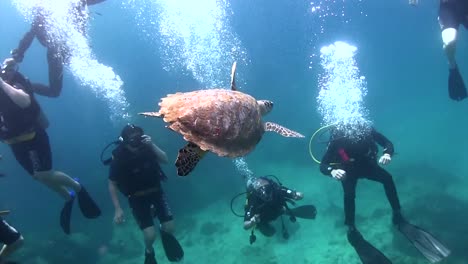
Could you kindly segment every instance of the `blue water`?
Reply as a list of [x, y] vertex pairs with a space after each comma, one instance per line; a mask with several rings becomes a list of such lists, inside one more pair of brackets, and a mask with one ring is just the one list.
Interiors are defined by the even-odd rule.
[[[437, 20], [438, 1], [422, 1], [418, 7], [409, 6], [405, 1], [349, 1], [334, 3], [323, 1], [322, 7], [328, 6], [341, 15], [319, 18], [317, 12], [312, 12], [310, 1], [268, 0], [248, 1], [231, 1], [226, 19], [229, 31], [236, 36], [246, 54], [238, 63], [239, 88], [259, 99], [268, 99], [275, 102], [275, 109], [265, 118], [307, 135], [305, 140], [288, 140], [273, 134], [266, 134], [255, 150], [245, 158], [254, 174], [276, 174], [291, 187], [301, 189], [329, 220], [307, 224], [320, 231], [322, 225], [331, 225], [336, 237], [345, 238], [342, 222], [341, 186], [322, 176], [308, 155], [308, 137], [321, 126], [322, 118], [317, 109], [318, 77], [322, 70], [319, 56], [321, 47], [337, 41], [344, 41], [357, 47], [356, 62], [362, 75], [366, 77], [368, 94], [364, 99], [364, 104], [377, 128], [394, 142], [397, 154], [388, 170], [394, 175], [403, 206], [410, 217], [432, 229], [454, 252], [444, 263], [468, 263], [466, 229], [464, 219], [467, 207], [468, 144], [467, 101], [455, 102], [448, 99], [447, 88], [448, 71]], [[73, 231], [92, 235], [89, 242], [72, 242], [59, 230], [58, 217], [63, 201], [30, 177], [17, 163], [6, 145], [0, 145], [0, 153], [3, 157], [0, 168], [8, 176], [0, 180], [0, 209], [10, 209], [13, 213], [6, 219], [21, 231], [30, 244], [16, 254], [21, 263], [42, 263], [30, 256], [43, 254], [46, 263], [108, 263], [98, 257], [97, 249], [117, 235], [112, 223], [113, 209], [107, 190], [107, 168], [100, 163], [99, 156], [103, 147], [117, 138], [123, 125], [129, 121], [140, 125], [168, 155], [171, 162], [163, 167], [170, 179], [165, 186], [176, 218], [194, 220], [197, 214], [216, 219], [220, 214], [209, 209], [213, 203], [223, 202], [228, 215], [230, 197], [243, 190], [242, 179], [229, 159], [208, 155], [199, 165], [194, 174], [186, 178], [177, 178], [172, 162], [185, 143], [179, 135], [165, 128], [162, 120], [141, 118], [137, 112], [156, 111], [159, 99], [169, 93], [212, 87], [202, 82], [182, 63], [166, 71], [165, 46], [161, 35], [150, 22], [158, 23], [158, 17], [144, 17], [163, 10], [147, 11], [135, 20], [140, 2], [125, 5], [116, 0], [89, 7], [92, 12], [88, 39], [98, 61], [112, 68], [124, 82], [123, 89], [131, 117], [114, 120], [108, 102], [75, 79], [69, 70], [64, 70], [64, 87], [60, 98], [37, 97], [51, 123], [48, 132], [51, 140], [54, 167], [80, 179], [88, 188], [103, 210], [103, 216], [93, 221], [83, 219], [75, 207], [72, 225]], [[0, 2], [0, 56], [6, 59], [30, 25], [9, 0]], [[19, 69], [33, 81], [48, 83], [45, 49], [35, 40]], [[390, 210], [380, 188], [368, 183], [359, 189], [358, 198], [377, 211], [378, 225], [390, 229], [389, 218], [379, 219], [379, 210]], [[408, 243], [391, 232], [385, 239], [385, 248], [393, 251], [394, 263], [416, 263], [397, 257], [406, 254], [422, 261], [422, 257], [410, 248], [398, 245]], [[462, 75], [468, 81], [468, 43], [466, 29], [459, 31], [457, 56]], [[231, 63], [236, 57], [222, 55], [218, 65], [209, 65], [225, 73], [225, 78], [209, 80], [228, 86]], [[349, 263], [329, 259], [312, 251], [303, 254], [301, 263]], [[106, 253], [117, 255], [121, 264], [128, 258], [142, 255], [142, 247], [127, 243], [128, 251]], [[287, 257], [278, 254], [273, 260], [254, 259], [255, 263], [291, 263]], [[227, 227], [242, 233], [242, 220], [232, 217]], [[264, 246], [289, 247], [286, 242], [277, 239]], [[204, 260], [186, 253], [185, 263], [197, 263]], [[236, 263], [237, 256], [221, 252], [229, 263]], [[126, 227], [140, 239], [137, 225]], [[347, 242], [337, 249], [351, 254]], [[218, 235], [213, 238], [229, 243], [230, 237]], [[190, 224], [181, 220], [179, 224], [190, 232]], [[311, 241], [315, 238], [303, 233], [301, 239]], [[88, 256], [80, 261], [72, 256]], [[364, 217], [358, 222], [375, 221]], [[279, 175], [281, 171], [292, 172], [287, 175]], [[246, 247], [248, 233], [241, 247]], [[183, 246], [190, 247], [184, 239]]]

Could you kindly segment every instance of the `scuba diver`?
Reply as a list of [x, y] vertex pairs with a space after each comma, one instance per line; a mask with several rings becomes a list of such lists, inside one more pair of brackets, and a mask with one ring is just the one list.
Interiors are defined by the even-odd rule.
[[73, 179], [65, 173], [58, 171], [52, 169], [52, 154], [48, 135], [46, 131], [48, 123], [31, 89], [30, 83], [18, 70], [17, 62], [10, 58], [5, 60], [1, 68], [0, 89], [0, 140], [9, 146], [19, 164], [35, 179], [53, 191], [59, 194], [66, 202], [61, 212], [60, 223], [63, 230], [66, 234], [70, 234], [70, 222], [72, 206], [77, 195], [80, 209], [84, 216], [88, 218], [96, 218], [101, 214], [100, 210], [81, 183]]
[[[460, 25], [464, 25], [465, 29], [468, 29], [468, 1], [464, 0], [440, 0], [439, 6], [438, 19], [440, 25], [443, 44], [443, 48], [445, 52], [448, 61], [449, 71], [448, 85], [449, 97], [454, 100], [459, 101], [467, 98], [467, 92], [465, 84], [461, 75], [455, 58], [456, 52], [456, 45], [458, 32]], [[419, 1], [417, 0], [409, 0], [410, 5], [417, 5]]]
[[289, 239], [289, 234], [286, 229], [282, 216], [284, 214], [289, 215], [292, 222], [296, 222], [296, 218], [315, 219], [316, 214], [316, 210], [313, 205], [309, 205], [293, 208], [289, 208], [288, 203], [295, 204], [294, 201], [303, 199], [303, 193], [295, 191], [285, 187], [278, 182], [276, 182], [264, 176], [265, 177], [249, 177], [247, 180], [247, 198], [245, 207], [244, 222], [244, 229], [249, 229], [253, 227], [250, 238], [250, 244], [254, 243], [256, 239], [253, 230], [258, 229], [264, 235], [268, 237], [272, 236], [277, 232], [270, 223], [280, 217], [282, 225], [282, 234], [285, 239]]
[[[2, 217], [7, 215], [11, 212], [8, 210], [0, 210], [0, 243], [4, 244], [0, 251], [0, 264], [13, 264], [17, 263], [15, 262], [4, 260], [11, 255], [16, 251], [23, 245], [24, 239], [20, 232], [19, 232], [13, 227], [6, 222]], [[0, 160], [2, 160], [2, 156], [0, 154]], [[1, 176], [5, 176], [2, 173]]]
[[0, 251], [0, 264], [16, 264], [17, 262], [9, 261], [5, 260], [10, 256], [16, 251], [24, 245], [24, 239], [20, 232], [19, 232], [13, 227], [6, 222], [2, 217], [9, 214], [11, 212], [8, 210], [4, 210], [0, 212], [0, 243], [4, 244]]
[[[166, 197], [160, 182], [166, 180], [167, 178], [161, 168], [159, 163], [167, 163], [168, 159], [166, 153], [153, 143], [150, 137], [144, 134], [143, 128], [128, 123], [122, 130], [119, 140], [110, 144], [104, 149], [101, 155], [101, 160], [106, 165], [110, 165], [108, 186], [110, 194], [115, 210], [114, 222], [118, 224], [124, 222], [124, 213], [120, 205], [118, 197], [118, 191], [125, 195], [132, 210], [133, 216], [142, 232], [144, 237], [145, 251], [145, 264], [153, 264], [157, 263], [153, 247], [153, 244], [156, 238], [156, 229], [153, 220], [154, 217], [158, 217], [160, 224], [160, 229], [162, 243], [167, 257], [170, 261], [180, 261], [183, 257], [184, 253], [182, 248], [176, 239], [172, 234], [174, 231], [174, 225], [173, 216]], [[112, 144], [118, 145], [112, 152], [112, 158], [105, 160], [102, 159], [102, 154]]]
[[[336, 127], [332, 129], [329, 143], [320, 165], [320, 172], [342, 182], [344, 194], [345, 223], [348, 227], [348, 240], [355, 249], [364, 264], [379, 264], [392, 263], [381, 252], [364, 239], [355, 226], [355, 200], [356, 186], [359, 179], [363, 178], [383, 184], [387, 198], [393, 210], [393, 223], [426, 258], [432, 262], [440, 261], [449, 255], [450, 251], [428, 232], [419, 227], [412, 225], [402, 216], [400, 203], [395, 185], [391, 174], [378, 165], [390, 164], [394, 151], [394, 146], [385, 136], [378, 132], [371, 126], [363, 124], [356, 127], [345, 126], [342, 128]], [[377, 144], [383, 147], [383, 154], [377, 161], [378, 149]], [[354, 137], [349, 135], [349, 129], [359, 130], [359, 134]]]
[[[35, 16], [30, 29], [23, 37], [16, 48], [11, 51], [12, 58], [19, 64], [23, 61], [25, 53], [36, 37], [39, 43], [47, 49], [47, 58], [49, 77], [49, 86], [38, 83], [32, 83], [32, 90], [39, 95], [50, 97], [57, 97], [61, 94], [63, 83], [63, 64], [67, 62], [70, 56], [68, 47], [57, 40], [50, 39], [50, 35], [47, 31], [47, 24], [51, 23], [48, 19], [46, 12], [43, 8], [38, 7], [34, 10]], [[85, 35], [85, 29], [87, 13], [85, 11], [87, 6], [96, 4], [106, 1], [104, 0], [81, 0], [77, 6], [73, 7], [74, 24], [83, 35]]]

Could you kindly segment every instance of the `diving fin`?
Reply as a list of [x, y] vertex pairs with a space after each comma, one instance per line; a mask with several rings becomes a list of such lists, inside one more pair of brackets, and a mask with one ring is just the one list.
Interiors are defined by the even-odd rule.
[[317, 211], [315, 206], [313, 205], [302, 205], [304, 206], [292, 207], [294, 208], [289, 208], [289, 210], [286, 210], [285, 214], [291, 216], [304, 219], [315, 219], [316, 217]]
[[75, 195], [73, 193], [71, 196], [71, 200], [67, 201], [61, 211], [60, 220], [60, 224], [62, 228], [62, 229], [67, 235], [70, 234], [70, 228], [71, 216], [73, 205], [73, 203], [75, 199]]
[[459, 71], [458, 67], [449, 70], [449, 72], [448, 89], [450, 98], [457, 101], [460, 101], [468, 97], [467, 92], [467, 91], [462, 77]]
[[207, 152], [202, 150], [195, 144], [190, 142], [185, 146], [179, 150], [175, 165], [177, 169], [177, 174], [180, 176], [185, 176], [189, 174], [196, 166], [197, 164], [203, 157], [206, 153]]
[[398, 224], [398, 230], [405, 235], [405, 236], [416, 248], [422, 255], [432, 263], [438, 262], [449, 256], [451, 252], [441, 242], [428, 232], [421, 228], [417, 226], [413, 225], [406, 221], [402, 221], [402, 222]]
[[361, 260], [363, 264], [393, 264], [385, 255], [366, 240], [363, 237], [357, 229], [353, 229], [348, 231], [348, 235], [347, 235], [349, 243], [352, 245]]
[[101, 211], [97, 204], [94, 201], [84, 187], [81, 184], [81, 189], [78, 193], [78, 201], [80, 209], [83, 215], [87, 218], [96, 218], [100, 216], [101, 215]]
[[3, 210], [1, 211], [0, 212], [0, 216], [5, 216], [9, 214], [10, 214], [10, 210]]
[[160, 228], [161, 239], [165, 253], [167, 257], [170, 262], [178, 262], [183, 259], [184, 253], [184, 252], [180, 244], [176, 238], [170, 233], [161, 229]]

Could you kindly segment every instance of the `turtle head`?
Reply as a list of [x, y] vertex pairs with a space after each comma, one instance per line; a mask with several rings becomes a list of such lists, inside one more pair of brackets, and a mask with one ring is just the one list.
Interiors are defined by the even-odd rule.
[[268, 100], [258, 100], [257, 102], [260, 108], [261, 114], [263, 116], [267, 114], [272, 110], [273, 106], [273, 102]]

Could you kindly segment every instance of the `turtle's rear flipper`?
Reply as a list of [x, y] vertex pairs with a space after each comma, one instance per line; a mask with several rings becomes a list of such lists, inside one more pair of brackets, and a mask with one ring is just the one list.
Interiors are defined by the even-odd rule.
[[151, 117], [161, 117], [161, 114], [158, 112], [141, 112], [143, 113], [139, 113], [137, 114]]
[[176, 162], [175, 163], [177, 170], [177, 174], [180, 176], [185, 176], [189, 174], [195, 167], [205, 154], [206, 152], [200, 149], [196, 144], [192, 143], [189, 143], [181, 149], [179, 150]]
[[275, 132], [285, 137], [290, 137], [302, 138], [306, 137], [298, 132], [297, 132], [284, 127], [278, 124], [270, 122], [266, 122], [264, 126], [265, 131], [270, 131]]

